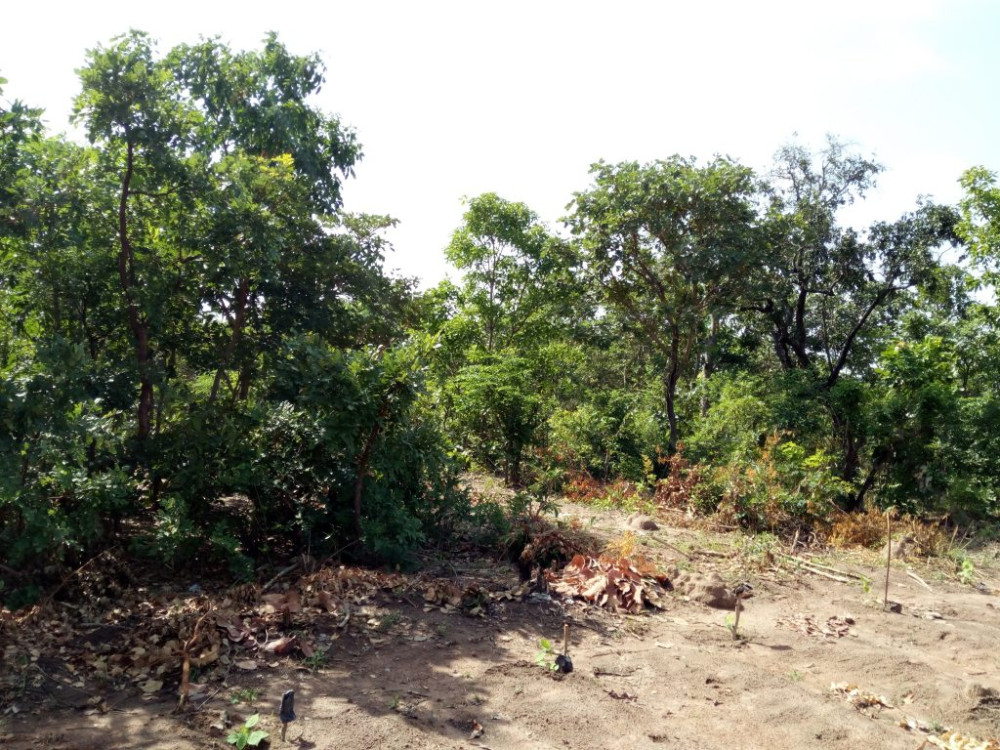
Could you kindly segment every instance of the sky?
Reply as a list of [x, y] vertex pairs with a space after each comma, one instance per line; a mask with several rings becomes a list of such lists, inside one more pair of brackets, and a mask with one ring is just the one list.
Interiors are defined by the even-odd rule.
[[315, 104], [357, 131], [365, 156], [344, 191], [346, 210], [393, 215], [400, 223], [388, 236], [395, 248], [385, 265], [428, 286], [454, 273], [442, 253], [462, 218], [464, 198], [490, 191], [527, 204], [557, 233], [574, 192], [587, 189], [592, 162], [649, 161], [678, 154], [706, 160], [719, 153], [765, 172], [776, 149], [793, 138], [818, 148], [831, 133], [887, 166], [876, 191], [846, 218], [856, 225], [897, 218], [923, 195], [945, 203], [958, 201], [960, 173], [975, 164], [1000, 171], [1000, 44], [1000, 2], [989, 0], [842, 0], [833, 4], [795, 0], [523, 1], [356, 0], [349, 2], [178, 0], [158, 4], [109, 0], [93, 3], [36, 0], [4, 8], [0, 30], [0, 76], [8, 79], [3, 96], [45, 109], [50, 130], [70, 132], [69, 116], [86, 50], [132, 28], [151, 32], [161, 50], [216, 34], [236, 49], [258, 48], [267, 31], [275, 31], [294, 54], [319, 53], [327, 65], [327, 82]]

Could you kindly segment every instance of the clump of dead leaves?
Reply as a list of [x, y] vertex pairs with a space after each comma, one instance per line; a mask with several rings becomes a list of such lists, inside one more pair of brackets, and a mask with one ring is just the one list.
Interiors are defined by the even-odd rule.
[[635, 614], [647, 608], [666, 609], [665, 593], [673, 588], [668, 577], [647, 564], [625, 558], [593, 557], [579, 554], [574, 556], [566, 566], [558, 571], [547, 571], [545, 575], [550, 591], [568, 597], [581, 599], [615, 612], [622, 611]]

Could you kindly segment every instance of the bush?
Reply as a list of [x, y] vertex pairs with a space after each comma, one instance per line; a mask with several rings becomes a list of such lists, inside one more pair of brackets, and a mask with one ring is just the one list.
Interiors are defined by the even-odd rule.
[[811, 453], [793, 441], [784, 439], [777, 433], [773, 433], [750, 462], [730, 464], [717, 470], [713, 481], [724, 489], [719, 512], [733, 522], [751, 530], [776, 532], [793, 528], [815, 528], [832, 512], [836, 502], [854, 488], [835, 475], [832, 458], [821, 449]]

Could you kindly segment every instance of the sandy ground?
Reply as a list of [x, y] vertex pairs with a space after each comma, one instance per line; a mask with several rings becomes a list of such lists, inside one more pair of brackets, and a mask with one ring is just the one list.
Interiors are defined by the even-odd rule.
[[[272, 748], [488, 748], [492, 750], [694, 748], [894, 748], [917, 750], [928, 737], [951, 730], [983, 739], [1000, 735], [1000, 626], [997, 592], [988, 585], [966, 586], [914, 563], [894, 562], [888, 597], [902, 605], [902, 613], [883, 612], [884, 565], [873, 552], [829, 554], [818, 561], [864, 578], [843, 583], [803, 571], [775, 570], [767, 557], [737, 553], [738, 536], [663, 527], [647, 534], [644, 550], [694, 582], [720, 574], [729, 584], [747, 578], [754, 586], [735, 641], [725, 621], [729, 613], [689, 599], [680, 587], [669, 596], [666, 611], [633, 616], [612, 614], [583, 603], [555, 601], [544, 595], [490, 605], [484, 618], [427, 609], [420, 598], [387, 596], [356, 616], [378, 623], [375, 630], [352, 626], [337, 631], [324, 663], [313, 671], [289, 656], [254, 671], [231, 670], [225, 683], [179, 714], [168, 684], [156, 695], [118, 694], [95, 711], [86, 691], [67, 692], [45, 682], [41, 693], [23, 695], [15, 715], [8, 704], [0, 714], [0, 746], [11, 748], [146, 748], [153, 750], [230, 747], [214, 724], [224, 710], [233, 723], [257, 711]], [[572, 674], [553, 674], [535, 663], [541, 637], [561, 645], [564, 621], [570, 623]], [[625, 522], [623, 514], [567, 506], [560, 518], [576, 516], [598, 536], [619, 537]], [[297, 718], [281, 743], [277, 709], [282, 692], [295, 689]], [[507, 564], [487, 562], [475, 574], [497, 585], [516, 585], [516, 574]], [[257, 701], [233, 705], [229, 699], [238, 688], [257, 690]], [[667, 541], [688, 554], [684, 556], [655, 541]], [[922, 577], [928, 586], [907, 575], [908, 568]]]

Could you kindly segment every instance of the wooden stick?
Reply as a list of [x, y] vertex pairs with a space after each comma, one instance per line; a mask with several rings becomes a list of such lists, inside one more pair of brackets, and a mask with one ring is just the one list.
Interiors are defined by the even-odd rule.
[[911, 571], [907, 570], [906, 572], [908, 576], [915, 580], [922, 585], [926, 589], [931, 592], [932, 588], [921, 578], [917, 575]]
[[191, 637], [184, 645], [182, 649], [182, 674], [179, 692], [179, 701], [177, 709], [179, 710], [183, 708], [188, 696], [189, 688], [191, 652], [197, 641], [199, 629], [203, 622], [213, 610], [213, 605], [211, 600], [209, 600], [207, 610], [195, 623]]
[[275, 583], [279, 579], [283, 576], [299, 567], [299, 561], [296, 562], [280, 571], [261, 588], [261, 593], [263, 593]]
[[672, 550], [689, 560], [693, 559], [691, 556], [674, 545], [661, 539], [652, 536], [646, 537], [655, 543], [656, 543]]
[[886, 575], [884, 599], [884, 609], [888, 607], [888, 595], [890, 574], [891, 554], [891, 508], [886, 511], [887, 526], [886, 565]]
[[741, 611], [742, 611], [742, 601], [738, 594], [736, 598], [734, 624], [732, 631], [733, 640], [738, 640], [738, 629]]
[[563, 655], [568, 657], [568, 648], [570, 637], [570, 626], [568, 622], [565, 622], [563, 629], [564, 642]]
[[786, 560], [792, 561], [807, 568], [814, 569], [820, 569], [835, 574], [848, 577], [857, 580], [864, 580], [865, 576], [832, 567], [796, 556], [784, 554], [779, 552], [777, 556]]
[[858, 580], [863, 580], [863, 577], [855, 574], [811, 563], [800, 558], [788, 556], [779, 553], [779, 556], [795, 562], [804, 570], [813, 574], [832, 580], [843, 583], [852, 583]]

